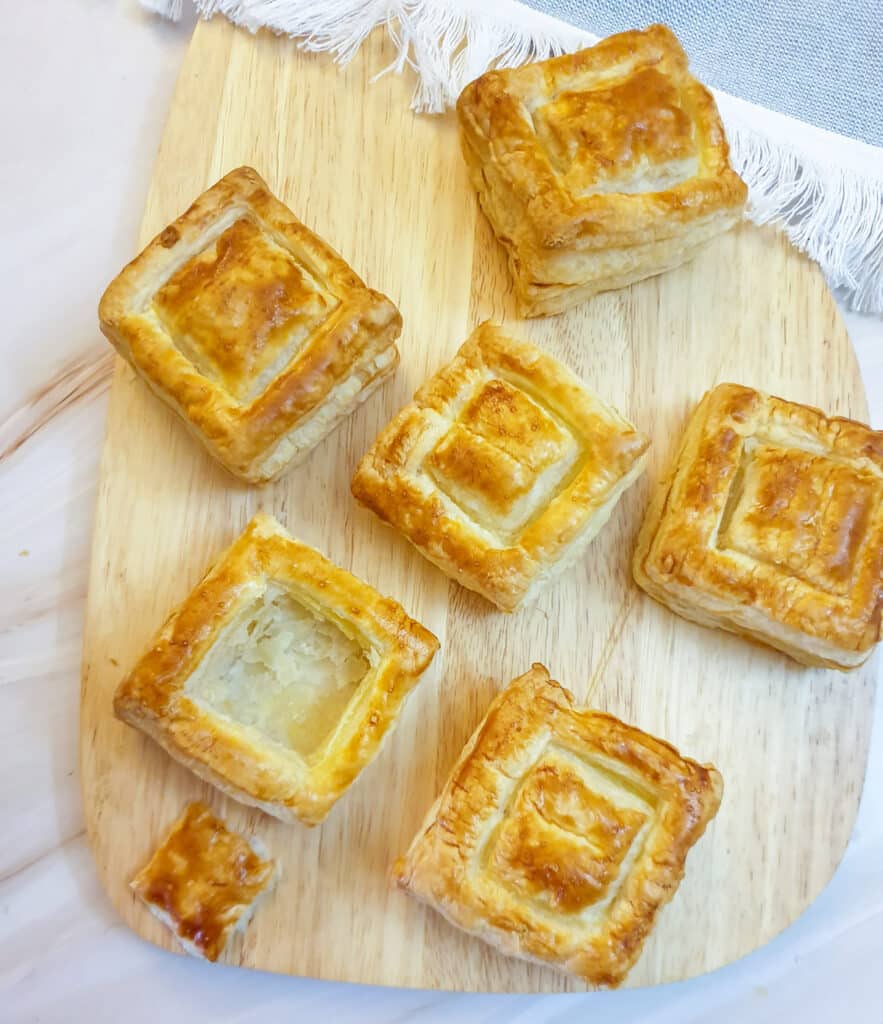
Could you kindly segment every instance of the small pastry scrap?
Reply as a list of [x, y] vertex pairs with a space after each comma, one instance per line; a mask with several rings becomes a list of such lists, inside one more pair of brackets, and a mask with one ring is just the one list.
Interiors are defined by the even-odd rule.
[[527, 317], [559, 313], [597, 293], [625, 286], [675, 267], [692, 258], [707, 241], [732, 227], [741, 217], [748, 190], [730, 165], [725, 134], [712, 95], [689, 73], [687, 58], [673, 32], [656, 24], [648, 29], [617, 34], [586, 50], [514, 69], [488, 71], [464, 89], [457, 106], [464, 155], [483, 210], [507, 254], [521, 313]]
[[232, 831], [203, 804], [196, 802], [189, 805], [149, 861], [129, 884], [155, 917], [168, 927], [188, 954], [211, 961], [217, 961], [229, 946], [234, 936], [244, 931], [257, 905], [277, 881], [277, 868], [257, 838], [248, 839]]
[[569, 370], [534, 345], [512, 339], [504, 329], [485, 322], [476, 329], [451, 363], [422, 385], [411, 402], [384, 429], [358, 467], [352, 482], [353, 496], [395, 528], [449, 576], [508, 612], [534, 598], [553, 578], [576, 561], [607, 520], [620, 497], [643, 471], [649, 442], [630, 422], [596, 396]]
[[401, 329], [401, 315], [389, 299], [367, 287], [336, 252], [294, 217], [253, 169], [242, 167], [227, 174], [159, 235], [110, 283], [99, 304], [101, 331], [151, 389], [183, 419], [187, 427], [228, 471], [254, 484], [270, 481], [297, 463], [364, 400], [396, 366], [399, 355], [394, 343]]
[[260, 513], [171, 616], [114, 696], [115, 715], [155, 739], [175, 759], [231, 797], [286, 822], [319, 823], [381, 749], [385, 737], [393, 730], [405, 700], [439, 648], [435, 636], [408, 616], [400, 606], [289, 535], [273, 517]]
[[722, 780], [715, 768], [683, 758], [673, 747], [605, 714], [574, 706], [572, 696], [550, 677], [544, 666], [537, 664], [497, 696], [467, 745], [406, 855], [394, 864], [393, 879], [402, 888], [441, 913], [447, 920], [509, 955], [548, 964], [598, 987], [617, 987], [637, 960], [661, 908], [673, 897], [684, 874], [686, 856], [717, 811], [722, 796]]
[[687, 619], [747, 637], [781, 650], [802, 664], [847, 670], [863, 664], [880, 638], [883, 603], [883, 434], [852, 420], [828, 416], [816, 409], [734, 384], [722, 384], [707, 393], [691, 417], [673, 465], [659, 485], [640, 532], [632, 566], [637, 583], [653, 597]]

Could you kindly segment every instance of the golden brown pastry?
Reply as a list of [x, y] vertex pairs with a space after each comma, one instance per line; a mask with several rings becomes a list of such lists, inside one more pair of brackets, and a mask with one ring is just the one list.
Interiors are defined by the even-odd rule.
[[414, 398], [381, 433], [358, 467], [351, 488], [357, 499], [404, 534], [422, 554], [451, 577], [508, 612], [535, 596], [556, 576], [576, 560], [605, 523], [622, 494], [642, 472], [649, 442], [625, 419], [595, 395], [565, 367], [533, 345], [513, 339], [500, 328], [485, 322], [474, 331], [454, 360], [421, 386]]
[[688, 71], [687, 58], [674, 34], [662, 25], [612, 36], [587, 50], [514, 69], [488, 71], [465, 88], [457, 105], [464, 154], [482, 207], [500, 241], [506, 248], [521, 313], [529, 317], [558, 313], [602, 291], [619, 288], [677, 266], [694, 256], [703, 244], [739, 221], [746, 201], [746, 187], [729, 165], [727, 140], [712, 96]]
[[548, 964], [597, 986], [616, 987], [634, 964], [661, 908], [672, 898], [684, 874], [686, 856], [718, 809], [723, 783], [716, 769], [682, 758], [673, 747], [603, 713], [574, 707], [572, 697], [537, 663], [496, 698], [467, 745], [405, 857], [396, 862], [392, 874], [398, 885], [443, 914], [448, 920], [507, 954]]
[[438, 640], [398, 605], [293, 538], [271, 517], [260, 513], [171, 616], [114, 697], [115, 715], [154, 738], [178, 761], [231, 797], [287, 822], [319, 823], [377, 753], [393, 728], [405, 700], [438, 649]]
[[401, 316], [388, 298], [366, 287], [339, 255], [293, 216], [252, 169], [244, 167], [227, 174], [149, 244], [108, 287], [98, 308], [102, 332], [157, 396], [181, 416], [189, 429], [229, 471], [250, 482], [267, 482], [299, 462], [395, 368], [399, 357], [394, 342], [401, 329]]
[[203, 804], [196, 802], [189, 805], [150, 860], [129, 885], [156, 917], [172, 931], [185, 950], [192, 955], [215, 962], [222, 955], [235, 934], [244, 931], [259, 901], [276, 882], [276, 867], [257, 838], [248, 839], [231, 831]]
[[635, 579], [653, 597], [688, 619], [745, 636], [777, 648], [803, 664], [848, 669], [863, 663], [881, 637], [881, 609], [883, 605], [883, 434], [848, 419], [828, 417], [818, 410], [733, 384], [722, 384], [707, 393], [690, 420], [674, 464], [659, 485], [640, 533], [633, 563]]

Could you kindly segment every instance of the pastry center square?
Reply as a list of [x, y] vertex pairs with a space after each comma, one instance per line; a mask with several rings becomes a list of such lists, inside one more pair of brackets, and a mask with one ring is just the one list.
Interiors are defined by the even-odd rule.
[[873, 512], [883, 498], [883, 485], [878, 479], [822, 455], [770, 445], [760, 445], [746, 455], [732, 488], [720, 535], [720, 547], [735, 550], [754, 559], [775, 566], [821, 590], [840, 595], [848, 594], [854, 573], [858, 552], [866, 536]]
[[560, 913], [578, 913], [614, 894], [617, 884], [625, 875], [638, 834], [650, 816], [651, 808], [633, 794], [613, 792], [614, 782], [605, 773], [562, 756], [547, 754], [526, 774], [504, 815], [487, 860], [487, 868], [518, 896]]
[[647, 193], [666, 189], [697, 175], [698, 165], [691, 118], [681, 105], [678, 93], [671, 80], [654, 68], [645, 68], [618, 81], [608, 82], [589, 90], [564, 92], [532, 112], [534, 128], [554, 168], [569, 179], [572, 194], [584, 196], [595, 193]]
[[307, 757], [314, 753], [337, 725], [370, 667], [366, 648], [331, 621], [310, 611], [281, 587], [270, 582], [263, 594], [240, 611], [234, 622], [228, 626], [186, 682], [185, 695], [208, 706], [214, 712], [237, 723], [255, 728], [266, 738]]
[[181, 266], [154, 295], [153, 308], [177, 347], [199, 372], [226, 390], [240, 404], [256, 399], [297, 354], [306, 340], [339, 303], [294, 257], [247, 217], [241, 217], [220, 234], [217, 239]]
[[579, 454], [579, 446], [567, 427], [523, 391], [507, 382], [494, 378], [484, 382], [463, 407], [457, 420], [427, 456], [427, 468], [440, 488], [478, 523], [491, 531], [506, 535], [518, 530], [539, 510], [548, 504], [556, 487], [573, 466]]

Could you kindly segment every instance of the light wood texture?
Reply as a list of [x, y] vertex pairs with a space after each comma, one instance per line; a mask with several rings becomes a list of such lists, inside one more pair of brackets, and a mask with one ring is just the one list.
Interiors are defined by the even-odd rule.
[[[402, 364], [395, 377], [297, 470], [269, 489], [248, 489], [219, 470], [122, 363], [114, 376], [96, 517], [85, 644], [81, 720], [82, 783], [87, 822], [100, 877], [124, 921], [149, 940], [173, 949], [170, 935], [132, 897], [126, 885], [188, 799], [206, 797], [233, 827], [256, 832], [283, 864], [284, 880], [229, 957], [232, 963], [307, 976], [394, 985], [511, 992], [573, 990], [581, 986], [544, 968], [505, 959], [387, 886], [387, 866], [407, 845], [463, 744], [499, 686], [539, 659], [580, 699], [675, 743], [685, 754], [717, 764], [727, 784], [721, 813], [688, 860], [687, 877], [650, 939], [628, 984], [643, 985], [698, 975], [746, 954], [794, 920], [830, 878], [848, 840], [863, 780], [873, 697], [872, 670], [843, 674], [803, 669], [773, 652], [686, 623], [645, 597], [631, 582], [628, 562], [649, 486], [670, 454], [687, 413], [706, 388], [723, 379], [742, 382], [861, 419], [867, 411], [852, 351], [819, 272], [772, 232], [746, 227], [720, 240], [695, 264], [633, 288], [600, 297], [566, 316], [518, 325], [517, 331], [547, 347], [655, 439], [650, 470], [626, 497], [583, 561], [533, 608], [508, 618], [449, 582], [404, 542], [354, 505], [347, 485], [356, 462], [380, 427], [485, 317], [516, 322], [503, 260], [469, 190], [451, 117], [415, 117], [408, 108], [411, 82], [391, 74], [369, 82], [393, 57], [377, 34], [345, 71], [282, 40], [240, 32], [218, 19], [199, 25], [182, 71], [149, 195], [141, 236], [145, 242], [227, 169], [250, 162], [301, 218], [332, 243], [368, 282], [393, 297], [403, 312]], [[258, 508], [273, 512], [297, 535], [401, 602], [440, 637], [443, 652], [411, 698], [393, 740], [324, 824], [315, 830], [286, 826], [220, 797], [111, 715], [112, 690], [172, 607]]]

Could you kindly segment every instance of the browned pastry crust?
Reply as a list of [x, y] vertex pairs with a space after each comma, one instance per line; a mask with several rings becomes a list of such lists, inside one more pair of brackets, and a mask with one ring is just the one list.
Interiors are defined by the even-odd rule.
[[661, 908], [672, 898], [684, 874], [686, 856], [718, 809], [723, 781], [715, 768], [683, 758], [673, 747], [606, 714], [575, 707], [571, 696], [537, 663], [496, 698], [467, 745], [406, 855], [393, 866], [394, 882], [462, 928], [508, 954], [546, 963], [597, 986], [618, 986], [636, 961]]
[[[439, 647], [435, 636], [408, 616], [400, 605], [325, 559], [319, 552], [291, 538], [271, 516], [259, 514], [170, 617], [114, 696], [115, 715], [154, 738], [177, 760], [231, 797], [287, 822], [319, 823], [377, 753], [395, 724], [403, 703]], [[334, 672], [320, 701], [308, 687], [280, 685], [281, 674], [309, 642], [326, 644], [323, 656], [349, 660]], [[357, 672], [349, 688], [334, 690], [336, 675], [356, 664]], [[317, 686], [324, 662], [315, 657], [303, 670]], [[259, 657], [270, 664], [256, 680], [243, 672]], [[298, 631], [307, 638], [292, 647], [287, 636]]]
[[475, 330], [453, 360], [419, 388], [414, 399], [386, 426], [358, 467], [351, 488], [357, 499], [397, 529], [429, 559], [451, 577], [508, 612], [534, 597], [552, 578], [574, 561], [606, 522], [620, 496], [643, 470], [649, 441], [556, 360], [530, 344], [512, 339], [500, 328], [485, 322]]
[[188, 428], [229, 471], [251, 482], [266, 482], [297, 463], [393, 370], [399, 358], [394, 342], [401, 329], [401, 316], [388, 298], [368, 288], [335, 251], [303, 225], [271, 192], [255, 171], [244, 166], [227, 174], [159, 235], [110, 284], [100, 302], [99, 315], [102, 332], [154, 392], [181, 416]]
[[529, 317], [557, 313], [601, 291], [618, 288], [682, 264], [707, 241], [739, 221], [746, 199], [746, 187], [730, 166], [725, 135], [712, 95], [689, 74], [687, 58], [674, 34], [664, 26], [617, 34], [586, 50], [518, 68], [488, 72], [464, 88], [457, 105], [464, 154], [483, 209], [501, 243], [506, 247], [521, 312]]
[[245, 929], [259, 899], [274, 885], [277, 874], [274, 862], [266, 857], [262, 844], [232, 832], [203, 804], [196, 802], [189, 805], [149, 861], [129, 884], [157, 918], [169, 927], [186, 951], [195, 956], [214, 961], [220, 957], [235, 934]]
[[883, 434], [849, 419], [826, 417], [821, 411], [735, 384], [721, 384], [706, 394], [692, 416], [674, 463], [659, 485], [640, 533], [633, 563], [635, 579], [653, 597], [685, 617], [705, 625], [722, 628], [775, 647], [803, 664], [848, 669], [863, 663], [881, 637], [881, 609], [883, 605]]

